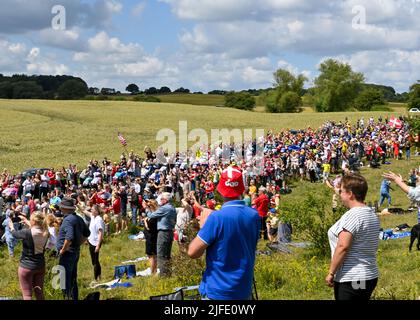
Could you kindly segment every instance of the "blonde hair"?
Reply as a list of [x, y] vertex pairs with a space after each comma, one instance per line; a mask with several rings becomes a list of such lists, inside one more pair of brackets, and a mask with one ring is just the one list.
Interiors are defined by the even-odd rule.
[[57, 218], [52, 214], [48, 214], [46, 217], [46, 223], [48, 227], [54, 227], [56, 232], [57, 235], [59, 231], [59, 229], [60, 224]]
[[151, 211], [153, 212], [157, 210], [159, 206], [157, 201], [155, 200], [149, 200], [148, 202], [148, 206], [150, 210]]
[[45, 237], [46, 236], [48, 235], [48, 227], [47, 220], [44, 213], [37, 211], [36, 211], [31, 214], [31, 219], [33, 219], [35, 226], [40, 227], [43, 232]]

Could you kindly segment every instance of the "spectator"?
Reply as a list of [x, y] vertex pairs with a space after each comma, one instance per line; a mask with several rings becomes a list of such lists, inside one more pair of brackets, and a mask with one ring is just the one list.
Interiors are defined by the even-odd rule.
[[253, 205], [255, 205], [259, 215], [261, 219], [261, 233], [264, 239], [264, 240], [268, 240], [267, 230], [266, 223], [269, 206], [270, 201], [268, 197], [265, 193], [267, 188], [263, 187], [259, 187], [259, 196], [253, 200]]
[[63, 291], [65, 298], [69, 299], [78, 300], [77, 268], [80, 254], [80, 247], [86, 240], [89, 236], [90, 232], [83, 219], [76, 214], [75, 200], [71, 198], [63, 198], [59, 205], [64, 218], [60, 227], [57, 243], [57, 250], [59, 254], [59, 265], [63, 266], [65, 270], [65, 288]]
[[171, 252], [174, 234], [174, 229], [176, 222], [176, 211], [174, 207], [169, 203], [171, 196], [169, 193], [163, 192], [160, 197], [160, 207], [154, 212], [149, 212], [147, 215], [148, 218], [158, 218], [157, 225], [158, 232], [157, 243], [157, 265], [160, 270], [160, 275], [164, 277], [170, 276], [171, 272], [170, 267]]
[[243, 178], [240, 169], [236, 167], [229, 167], [223, 171], [217, 190], [224, 198], [224, 204], [221, 210], [211, 214], [197, 236], [190, 244], [188, 254], [193, 259], [200, 258], [206, 250], [206, 268], [199, 289], [200, 293], [204, 299], [230, 300], [251, 299], [256, 246], [258, 240], [261, 221], [257, 211], [246, 206], [244, 201], [240, 200], [244, 190]]
[[101, 280], [101, 267], [99, 259], [99, 253], [103, 242], [105, 227], [105, 225], [101, 215], [102, 215], [102, 208], [96, 204], [92, 206], [91, 210], [85, 210], [84, 213], [90, 217], [90, 221], [89, 228], [90, 234], [88, 238], [89, 249], [91, 260], [94, 270], [94, 283], [95, 283]]
[[14, 229], [13, 223], [9, 220], [9, 228], [14, 238], [23, 240], [23, 247], [18, 272], [19, 280], [24, 301], [25, 300], [32, 300], [32, 295], [34, 291], [37, 300], [44, 300], [44, 295], [43, 291], [45, 271], [45, 261], [44, 254], [46, 245], [49, 237], [44, 214], [40, 212], [32, 214], [29, 222], [23, 214], [21, 217], [24, 223], [28, 225], [30, 229], [25, 229], [18, 231]]
[[377, 284], [379, 274], [377, 260], [377, 254], [379, 242], [378, 233], [380, 226], [379, 220], [374, 211], [364, 203], [368, 188], [365, 178], [358, 174], [352, 174], [343, 176], [339, 192], [343, 205], [350, 209], [329, 229], [328, 234], [331, 250], [331, 261], [328, 274], [325, 279], [326, 283], [329, 287], [334, 287], [335, 300], [369, 300], [371, 295]]
[[[157, 224], [157, 218], [147, 218], [143, 219], [145, 227], [144, 231], [145, 239], [146, 255], [148, 256], [149, 262], [150, 267], [140, 272], [139, 275], [144, 277], [153, 275], [158, 274], [157, 263], [157, 239], [158, 235]], [[142, 204], [145, 208], [146, 214], [154, 212], [158, 210], [158, 204], [156, 200], [148, 200], [143, 202]]]
[[382, 180], [380, 188], [380, 196], [379, 207], [381, 207], [385, 199], [388, 199], [388, 206], [392, 205], [391, 204], [391, 199], [390, 190], [393, 190], [391, 186], [390, 185], [390, 180], [385, 178], [385, 179]]
[[[420, 185], [415, 187], [410, 187], [406, 184], [405, 184], [401, 175], [398, 175], [392, 172], [388, 172], [390, 173], [384, 173], [383, 176], [391, 181], [393, 181], [406, 193], [407, 193], [409, 199], [418, 203], [420, 202]], [[418, 206], [418, 223], [420, 223], [420, 206]]]

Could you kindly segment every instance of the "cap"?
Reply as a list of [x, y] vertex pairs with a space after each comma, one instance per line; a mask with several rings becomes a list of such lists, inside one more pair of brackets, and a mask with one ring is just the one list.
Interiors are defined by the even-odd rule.
[[217, 187], [217, 191], [225, 198], [235, 198], [241, 195], [245, 190], [243, 179], [242, 172], [240, 168], [235, 166], [230, 166], [224, 170], [221, 175], [220, 181]]

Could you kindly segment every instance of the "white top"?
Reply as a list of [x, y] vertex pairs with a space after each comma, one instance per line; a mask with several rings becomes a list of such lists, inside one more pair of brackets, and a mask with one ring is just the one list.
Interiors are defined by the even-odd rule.
[[353, 234], [353, 242], [342, 264], [336, 272], [335, 281], [340, 282], [345, 282], [367, 280], [378, 278], [379, 274], [377, 262], [377, 254], [379, 243], [379, 236], [380, 223], [378, 218], [371, 207], [356, 207], [349, 210], [328, 230], [328, 234], [332, 257], [334, 253], [337, 245], [339, 235], [344, 229]]
[[91, 216], [90, 224], [89, 225], [90, 235], [88, 238], [89, 243], [94, 246], [97, 246], [99, 243], [99, 230], [102, 230], [103, 233], [105, 229], [105, 225], [103, 220], [101, 216], [100, 217], [99, 215], [95, 217]]
[[49, 234], [50, 236], [47, 244], [47, 248], [51, 250], [55, 250], [56, 246], [57, 238], [56, 230], [55, 227], [48, 227]]
[[409, 190], [408, 195], [409, 199], [413, 201], [420, 202], [420, 186], [416, 186], [418, 187], [410, 187]]

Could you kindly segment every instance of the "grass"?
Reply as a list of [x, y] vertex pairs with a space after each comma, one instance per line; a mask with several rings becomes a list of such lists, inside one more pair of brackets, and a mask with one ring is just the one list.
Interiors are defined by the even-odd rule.
[[[268, 114], [213, 107], [202, 107], [165, 103], [118, 102], [112, 101], [48, 101], [0, 100], [0, 118], [2, 122], [0, 129], [0, 166], [15, 172], [31, 167], [51, 166], [58, 167], [72, 162], [83, 166], [92, 158], [100, 159], [105, 156], [111, 159], [117, 159], [122, 151], [116, 132], [121, 131], [129, 142], [129, 148], [141, 153], [145, 144], [155, 147], [159, 144], [155, 140], [156, 133], [162, 128], [171, 128], [177, 131], [178, 120], [188, 120], [188, 129], [201, 128], [207, 130], [214, 128], [259, 128], [280, 130], [290, 128], [318, 127], [326, 120], [343, 120], [346, 116], [353, 122], [363, 114], [364, 118], [403, 114], [404, 110], [391, 112], [335, 113]], [[323, 282], [328, 269], [329, 257], [314, 256], [306, 249], [296, 249], [292, 255], [278, 254], [257, 256], [255, 272], [259, 299], [333, 299], [333, 293]], [[418, 272], [420, 265], [420, 252], [408, 253], [408, 238], [381, 241], [378, 258], [381, 276], [373, 299], [418, 299], [420, 295], [420, 279]], [[179, 252], [178, 247], [174, 243], [173, 252], [175, 271], [171, 279], [147, 278], [137, 278], [130, 280], [134, 287], [100, 291], [103, 299], [147, 299], [151, 296], [171, 292], [175, 287], [198, 284], [205, 264], [204, 259], [192, 261]], [[103, 279], [107, 281], [113, 279], [114, 267], [123, 261], [145, 255], [144, 242], [128, 241], [127, 233], [107, 239], [101, 251]], [[0, 297], [21, 297], [17, 278], [18, 258], [9, 261], [6, 247], [2, 246], [0, 252]], [[407, 175], [409, 170], [419, 164], [418, 156], [410, 161], [395, 161], [381, 169], [362, 168], [362, 172], [369, 182], [368, 202], [378, 200], [382, 172], [389, 169]], [[81, 298], [93, 291], [87, 287], [94, 276], [87, 247], [83, 247], [79, 264], [79, 285]], [[414, 225], [417, 219], [414, 214], [384, 216], [380, 218], [382, 228], [389, 228], [404, 223]], [[304, 182], [294, 184], [293, 193], [283, 198], [292, 201], [300, 201], [306, 192], [316, 192], [323, 186]], [[406, 208], [409, 204], [408, 199], [399, 189], [391, 192], [395, 206]], [[45, 291], [47, 299], [61, 299], [60, 293], [52, 288], [49, 274], [46, 281]], [[138, 271], [147, 268], [147, 262], [136, 263]], [[266, 242], [260, 241], [259, 249], [265, 250]], [[16, 250], [16, 258], [21, 254], [21, 243]], [[296, 234], [295, 239], [304, 239], [304, 235]], [[49, 270], [57, 262], [49, 261]]]

